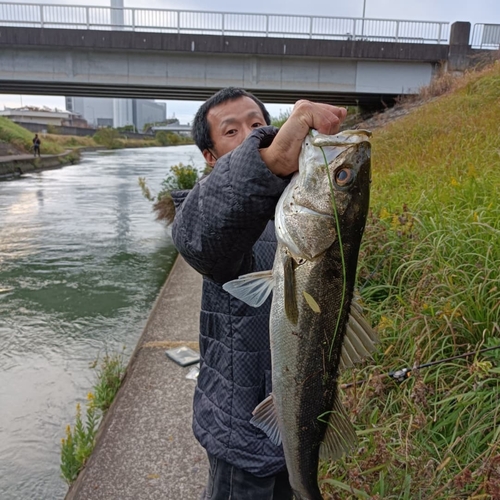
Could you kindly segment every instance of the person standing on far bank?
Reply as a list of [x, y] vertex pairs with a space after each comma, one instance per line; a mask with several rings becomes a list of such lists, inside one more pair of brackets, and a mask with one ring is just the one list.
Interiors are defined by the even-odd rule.
[[35, 134], [35, 136], [32, 141], [33, 142], [34, 156], [36, 157], [38, 153], [39, 158], [40, 157], [41, 157], [40, 151], [41, 141], [37, 134]]
[[198, 182], [191, 191], [175, 191], [171, 193], [176, 209], [172, 230], [173, 243], [188, 263], [204, 276], [200, 320], [200, 344], [201, 364], [193, 405], [193, 428], [195, 436], [208, 453], [210, 472], [202, 500], [292, 500], [293, 494], [289, 482], [282, 447], [274, 445], [264, 432], [251, 425], [252, 411], [271, 391], [271, 361], [269, 339], [270, 297], [260, 308], [252, 308], [224, 291], [221, 285], [244, 274], [272, 269], [276, 249], [276, 241], [273, 217], [277, 201], [297, 168], [302, 142], [312, 127], [324, 134], [337, 134], [346, 115], [346, 109], [302, 100], [296, 103], [287, 121], [279, 130], [270, 126], [270, 115], [261, 101], [242, 89], [229, 87], [218, 92], [202, 105], [195, 116], [192, 131], [195, 142], [213, 171]]

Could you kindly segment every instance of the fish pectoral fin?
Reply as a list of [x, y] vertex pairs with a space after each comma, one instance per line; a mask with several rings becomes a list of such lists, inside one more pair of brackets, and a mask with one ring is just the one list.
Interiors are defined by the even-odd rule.
[[278, 419], [272, 395], [271, 393], [267, 398], [257, 405], [253, 412], [253, 417], [249, 422], [266, 433], [272, 443], [278, 446], [281, 445], [282, 439], [278, 424]]
[[378, 341], [377, 335], [373, 329], [363, 317], [361, 311], [361, 307], [354, 299], [351, 304], [350, 314], [347, 326], [341, 354], [340, 369], [344, 369], [352, 367], [355, 363], [360, 361], [370, 355], [375, 349], [375, 345]]
[[253, 307], [258, 307], [263, 304], [272, 292], [274, 285], [272, 270], [267, 271], [261, 271], [240, 276], [238, 279], [227, 282], [223, 285], [223, 289], [240, 300]]
[[292, 257], [288, 255], [284, 262], [284, 302], [285, 312], [288, 319], [292, 324], [297, 325], [299, 313], [298, 310], [295, 283], [295, 277]]
[[337, 395], [334, 404], [333, 410], [329, 414], [328, 424], [323, 441], [320, 446], [319, 455], [322, 460], [337, 460], [345, 453], [350, 452], [357, 444], [357, 437], [353, 426], [340, 401], [338, 394]]

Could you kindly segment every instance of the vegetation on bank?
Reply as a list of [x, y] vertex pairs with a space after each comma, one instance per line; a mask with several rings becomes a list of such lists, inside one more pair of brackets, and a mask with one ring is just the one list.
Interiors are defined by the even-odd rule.
[[[184, 165], [181, 163], [171, 167], [169, 173], [162, 182], [160, 191], [155, 195], [152, 194], [146, 182], [145, 178], [141, 177], [138, 179], [143, 196], [153, 203], [153, 210], [156, 215], [156, 219], [167, 223], [168, 224], [172, 223], [175, 215], [175, 210], [173, 200], [171, 194], [171, 190], [181, 190], [192, 189], [200, 177], [198, 170], [191, 165]], [[207, 165], [202, 174], [203, 176], [211, 171], [211, 167]]]
[[[8, 119], [4, 117], [0, 117], [0, 141], [11, 144], [13, 146], [22, 154], [26, 154], [33, 153], [33, 145], [32, 141], [35, 134]], [[45, 154], [59, 154], [64, 152], [64, 148], [60, 146], [57, 142], [50, 139], [49, 137], [39, 134], [42, 141], [41, 151]]]
[[[126, 138], [119, 130], [112, 128], [101, 128], [92, 136], [80, 136], [60, 135], [53, 133], [39, 134], [42, 142], [41, 147], [42, 154], [58, 154], [70, 149], [104, 147], [110, 149], [152, 147], [188, 144], [193, 144], [192, 138], [181, 136], [173, 132], [157, 131], [155, 135], [148, 138]], [[19, 154], [28, 154], [33, 152], [32, 141], [34, 133], [4, 117], [0, 117], [0, 142], [11, 144]], [[50, 125], [48, 128], [50, 133]]]
[[399, 499], [500, 498], [500, 349], [414, 371], [400, 384], [385, 374], [406, 367], [410, 368], [490, 346], [500, 346], [500, 155], [500, 63], [486, 69], [448, 82], [444, 95], [432, 99], [399, 120], [375, 131], [372, 143], [372, 167], [373, 175], [371, 212], [365, 233], [360, 258], [358, 282], [367, 313], [378, 331], [380, 343], [372, 361], [342, 375], [342, 383], [364, 380], [361, 385], [345, 389], [343, 398], [357, 429], [360, 440], [358, 451], [335, 463], [322, 463], [320, 479], [326, 498]]
[[65, 437], [61, 439], [61, 460], [60, 469], [63, 478], [68, 484], [72, 484], [92, 453], [99, 424], [115, 397], [121, 384], [125, 371], [124, 359], [122, 353], [113, 355], [105, 355], [101, 361], [97, 360], [92, 367], [97, 369], [96, 380], [92, 391], [88, 393], [84, 413], [80, 402], [76, 406], [76, 415], [73, 429], [68, 423], [65, 433]]

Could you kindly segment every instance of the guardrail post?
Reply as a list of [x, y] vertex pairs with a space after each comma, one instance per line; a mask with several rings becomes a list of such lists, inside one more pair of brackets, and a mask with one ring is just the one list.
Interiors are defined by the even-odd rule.
[[439, 23], [438, 38], [438, 44], [442, 43], [441, 42], [442, 27], [442, 23]]
[[356, 27], [357, 23], [357, 19], [354, 19], [353, 29], [352, 38], [354, 40], [356, 40], [357, 36], [356, 31], [357, 31]]
[[180, 11], [177, 11], [177, 18], [178, 32], [180, 35]]
[[310, 21], [309, 34], [309, 38], [312, 39], [313, 25], [313, 17], [310, 17]]
[[87, 29], [90, 29], [89, 14], [89, 7], [87, 6], [85, 7], [86, 15], [86, 23]]
[[136, 32], [135, 31], [135, 8], [132, 8], [132, 31]]
[[399, 31], [400, 23], [399, 21], [396, 21], [396, 29], [395, 38], [395, 42], [398, 42], [399, 35]]
[[266, 14], [266, 37], [269, 37], [269, 15]]
[[41, 28], [45, 27], [44, 26], [44, 13], [43, 9], [44, 5], [40, 5], [40, 16]]
[[222, 30], [222, 36], [224, 36], [225, 19], [225, 14], [223, 13], [221, 14], [222, 18], [221, 20]]

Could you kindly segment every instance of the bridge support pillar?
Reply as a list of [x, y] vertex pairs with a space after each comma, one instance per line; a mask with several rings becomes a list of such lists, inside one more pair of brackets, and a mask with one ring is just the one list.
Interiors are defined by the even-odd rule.
[[471, 65], [469, 40], [470, 38], [471, 26], [470, 22], [456, 22], [451, 25], [448, 59], [446, 65], [446, 69], [451, 72], [463, 72]]

